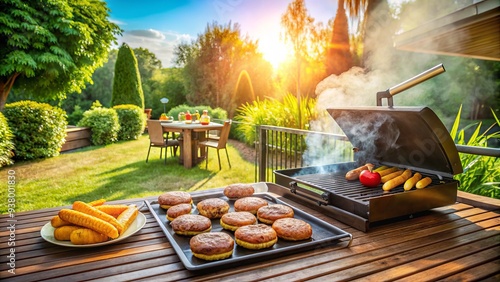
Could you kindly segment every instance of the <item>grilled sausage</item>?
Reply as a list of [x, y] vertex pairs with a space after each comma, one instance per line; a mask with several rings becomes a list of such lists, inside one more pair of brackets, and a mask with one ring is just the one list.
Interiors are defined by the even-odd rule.
[[370, 163], [368, 163], [364, 165], [355, 169], [351, 170], [347, 172], [345, 178], [348, 180], [355, 180], [359, 179], [359, 177], [360, 173], [364, 170], [368, 170], [373, 169], [374, 165]]

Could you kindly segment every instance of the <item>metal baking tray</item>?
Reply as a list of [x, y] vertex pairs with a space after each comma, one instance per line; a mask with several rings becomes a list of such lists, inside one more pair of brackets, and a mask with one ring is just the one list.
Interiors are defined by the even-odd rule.
[[[253, 196], [262, 198], [268, 201], [269, 204], [282, 204], [290, 206], [294, 211], [294, 217], [298, 219], [302, 219], [310, 224], [313, 230], [312, 238], [307, 240], [292, 242], [279, 239], [273, 247], [259, 250], [251, 250], [238, 246], [236, 243], [231, 257], [226, 259], [214, 261], [208, 261], [196, 258], [192, 254], [189, 243], [191, 236], [182, 236], [175, 234], [166, 218], [166, 212], [159, 205], [156, 201], [151, 202], [145, 201], [149, 209], [157, 221], [179, 257], [184, 265], [189, 270], [199, 270], [217, 267], [227, 267], [238, 263], [266, 259], [276, 258], [278, 254], [283, 255], [318, 248], [335, 244], [349, 240], [347, 246], [352, 242], [352, 235], [344, 231], [339, 228], [302, 211], [289, 204], [283, 202], [266, 192], [253, 194]], [[198, 214], [196, 204], [203, 199], [212, 198], [221, 198], [228, 202], [230, 206], [230, 212], [234, 210], [234, 200], [230, 200], [223, 195], [222, 191], [214, 190], [214, 194], [205, 194], [200, 197], [193, 196], [193, 214]], [[212, 232], [222, 231], [230, 235], [234, 240], [234, 232], [224, 230], [220, 225], [220, 219], [212, 219]]]

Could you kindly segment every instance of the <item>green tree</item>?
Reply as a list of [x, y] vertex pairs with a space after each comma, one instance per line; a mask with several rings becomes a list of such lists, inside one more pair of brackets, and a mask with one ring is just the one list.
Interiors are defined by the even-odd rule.
[[[272, 89], [271, 70], [270, 65], [263, 63], [263, 57], [257, 50], [257, 43], [241, 35], [239, 25], [230, 23], [220, 26], [216, 21], [211, 24], [208, 24], [204, 33], [198, 36], [197, 40], [190, 43], [183, 43], [177, 46], [175, 51], [176, 63], [183, 68], [183, 74], [185, 78], [187, 95], [186, 100], [193, 105], [208, 105], [214, 108], [220, 107], [226, 110], [231, 115], [238, 106], [233, 98], [237, 80], [241, 71], [246, 70], [249, 74], [252, 81], [260, 88], [254, 87], [254, 92], [262, 94]], [[267, 74], [265, 79], [256, 79], [260, 70]], [[271, 95], [274, 93], [266, 93]]]
[[111, 102], [111, 106], [126, 104], [131, 104], [136, 105], [143, 109], [144, 109], [144, 97], [141, 83], [141, 79], [138, 67], [138, 63], [133, 51], [125, 42], [119, 49], [116, 62], [113, 83], [113, 90]]
[[[311, 34], [313, 34], [314, 24], [314, 20], [308, 13], [304, 0], [295, 0], [289, 4], [286, 11], [281, 18], [281, 24], [285, 29], [285, 41], [290, 41], [292, 45], [295, 57], [296, 69], [296, 95], [299, 106], [299, 110], [301, 109], [300, 102], [301, 104], [301, 67], [304, 57], [307, 57], [307, 46], [308, 42], [311, 42]], [[298, 124], [302, 124], [300, 120]], [[301, 115], [299, 111], [299, 118]]]
[[94, 70], [103, 65], [111, 45], [115, 40], [115, 35], [122, 33], [118, 26], [108, 20], [109, 14], [109, 9], [104, 1], [84, 0], [25, 1], [19, 0], [3, 0], [0, 6], [0, 72], [0, 111], [4, 107], [11, 89], [21, 89], [31, 93], [36, 97], [48, 97], [54, 99], [61, 99], [65, 97], [66, 93], [79, 92], [91, 78]]
[[97, 100], [101, 102], [103, 106], [110, 107], [111, 101], [113, 81], [114, 72], [114, 68], [118, 51], [117, 49], [113, 49], [109, 53], [107, 62], [101, 67], [97, 69], [92, 76], [93, 83], [88, 83], [85, 89], [84, 88], [80, 94], [75, 92], [68, 95], [67, 98], [62, 101], [61, 108], [63, 109], [70, 115], [75, 109], [78, 106], [81, 111], [85, 111], [90, 109], [93, 102]]
[[186, 96], [186, 89], [182, 69], [178, 68], [167, 68], [154, 71], [152, 78], [150, 80], [150, 85], [151, 89], [150, 96], [145, 101], [146, 108], [152, 108], [152, 114], [154, 118], [158, 118], [164, 111], [164, 105], [159, 100], [163, 98], [168, 98], [169, 102], [165, 106], [166, 113], [168, 113], [171, 108], [187, 103]]
[[161, 62], [156, 56], [156, 55], [145, 48], [136, 48], [133, 49], [135, 56], [137, 60], [139, 72], [140, 74], [145, 106], [147, 108], [153, 108], [152, 105], [159, 102], [153, 100], [153, 90], [155, 87], [153, 79], [154, 73], [162, 68]]

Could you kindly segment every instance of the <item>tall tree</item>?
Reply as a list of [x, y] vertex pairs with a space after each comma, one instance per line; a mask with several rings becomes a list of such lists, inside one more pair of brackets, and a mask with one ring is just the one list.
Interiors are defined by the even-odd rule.
[[0, 110], [3, 109], [11, 89], [18, 88], [32, 93], [35, 97], [64, 98], [66, 93], [79, 92], [89, 82], [95, 69], [103, 65], [106, 60], [111, 44], [116, 41], [115, 35], [122, 33], [118, 26], [108, 20], [109, 14], [109, 9], [104, 1], [92, 0], [69, 0], [37, 1], [3, 0], [0, 6], [0, 69]]
[[157, 58], [155, 54], [149, 51], [148, 49], [140, 47], [141, 48], [134, 48], [133, 50], [138, 63], [138, 67], [141, 79], [141, 84], [143, 92], [144, 97], [145, 105], [148, 109], [153, 104], [159, 103], [159, 99], [154, 101], [152, 99], [153, 84], [152, 80], [154, 73], [162, 68], [161, 61]]
[[[301, 80], [301, 66], [303, 58], [307, 56], [307, 45], [310, 41], [310, 36], [314, 27], [314, 20], [308, 13], [304, 0], [295, 0], [289, 4], [286, 11], [281, 18], [281, 24], [285, 29], [285, 41], [290, 41], [293, 47], [296, 64], [296, 95], [299, 105], [300, 110], [301, 94], [300, 90], [301, 86], [300, 82]], [[302, 124], [300, 120], [298, 124]], [[299, 112], [299, 118], [301, 115]]]
[[113, 106], [123, 104], [131, 104], [136, 105], [144, 109], [144, 97], [142, 88], [141, 79], [138, 67], [138, 63], [133, 51], [125, 42], [119, 49], [115, 66], [115, 72], [113, 82], [113, 90], [111, 104]]
[[333, 30], [330, 45], [328, 46], [326, 66], [327, 70], [327, 74], [332, 74], [339, 75], [348, 70], [353, 66], [353, 62], [350, 47], [350, 40], [349, 35], [348, 22], [344, 5], [344, 0], [339, 0], [337, 12], [333, 25]]
[[[272, 88], [270, 65], [263, 62], [263, 57], [257, 50], [257, 43], [241, 35], [239, 25], [230, 23], [223, 25], [214, 22], [208, 25], [204, 33], [199, 35], [196, 41], [189, 43], [183, 43], [177, 46], [175, 51], [176, 63], [183, 68], [187, 89], [187, 101], [194, 105], [208, 105], [213, 108], [220, 107], [226, 110], [230, 116], [238, 106], [236, 100], [233, 95], [238, 77], [242, 70], [246, 70], [250, 76], [256, 93], [262, 94]], [[261, 79], [257, 79], [260, 75], [259, 70], [270, 75]]]

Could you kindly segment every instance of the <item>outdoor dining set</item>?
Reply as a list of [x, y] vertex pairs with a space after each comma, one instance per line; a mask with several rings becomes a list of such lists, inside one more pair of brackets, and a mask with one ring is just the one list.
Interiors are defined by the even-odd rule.
[[164, 148], [164, 161], [166, 165], [167, 153], [169, 147], [172, 156], [176, 156], [179, 148], [179, 163], [183, 164], [185, 168], [191, 168], [203, 160], [207, 161], [205, 167], [208, 168], [208, 148], [216, 149], [218, 157], [219, 169], [222, 168], [220, 159], [219, 150], [225, 149], [229, 167], [231, 167], [226, 146], [229, 136], [231, 124], [231, 120], [227, 120], [222, 124], [211, 122], [207, 124], [202, 124], [198, 121], [187, 123], [184, 121], [162, 120], [155, 120], [149, 119], [147, 122], [147, 130], [149, 135], [150, 143], [146, 160], [148, 163], [151, 147], [160, 147], [160, 158], [162, 158]]

